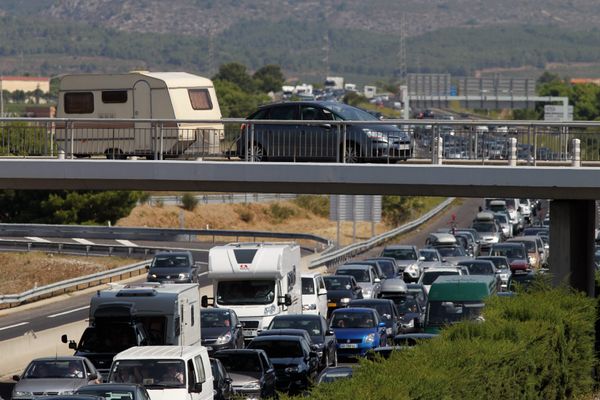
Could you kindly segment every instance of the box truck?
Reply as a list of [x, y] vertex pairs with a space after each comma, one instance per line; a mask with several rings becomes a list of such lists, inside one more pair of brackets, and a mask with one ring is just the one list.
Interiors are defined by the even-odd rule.
[[89, 313], [89, 325], [84, 331], [78, 344], [73, 340], [69, 341], [65, 334], [61, 339], [63, 343], [68, 343], [70, 348], [75, 350], [75, 355], [85, 356], [106, 376], [114, 355], [132, 346], [161, 345], [200, 345], [200, 307], [199, 288], [197, 284], [175, 284], [143, 283], [134, 285], [126, 285], [116, 284], [105, 290], [100, 290], [91, 298]]
[[143, 347], [132, 347], [117, 354], [114, 358], [108, 379], [110, 383], [132, 382], [142, 384], [147, 390], [151, 400], [213, 400], [213, 376], [207, 349], [202, 346], [145, 346]]
[[203, 295], [202, 306], [207, 307], [211, 299], [211, 306], [234, 309], [242, 323], [245, 340], [251, 340], [259, 331], [267, 328], [274, 316], [282, 314], [302, 314], [302, 302], [300, 264], [301, 258], [299, 245], [295, 243], [233, 243], [214, 247], [209, 250], [208, 277], [213, 281], [213, 299]]
[[[210, 79], [183, 72], [158, 72], [135, 71], [124, 74], [69, 74], [60, 77], [57, 112], [57, 118], [98, 119], [94, 121], [71, 121], [68, 125], [56, 123], [55, 140], [58, 148], [77, 157], [104, 155], [108, 158], [124, 158], [128, 156], [163, 157], [184, 157], [188, 155], [215, 154], [220, 153], [220, 143], [224, 138], [223, 124], [219, 122], [221, 114], [213, 83]], [[152, 124], [149, 119], [166, 120]], [[190, 121], [186, 122], [173, 121], [177, 119]], [[130, 121], [115, 121], [129, 119]]]

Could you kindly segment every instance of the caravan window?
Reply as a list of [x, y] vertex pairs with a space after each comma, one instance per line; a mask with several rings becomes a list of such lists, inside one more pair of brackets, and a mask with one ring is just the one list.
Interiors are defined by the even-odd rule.
[[65, 113], [70, 114], [89, 114], [94, 112], [94, 100], [92, 92], [72, 92], [64, 94], [64, 105]]
[[127, 101], [127, 92], [126, 90], [122, 90], [118, 91], [115, 90], [111, 91], [102, 91], [102, 102], [105, 103], [126, 103]]
[[213, 109], [209, 93], [207, 89], [189, 89], [188, 92], [191, 104], [194, 110], [209, 110]]

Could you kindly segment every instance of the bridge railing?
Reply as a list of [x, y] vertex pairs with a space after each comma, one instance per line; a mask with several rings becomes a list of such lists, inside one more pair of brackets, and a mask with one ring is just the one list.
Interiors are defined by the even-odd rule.
[[581, 139], [581, 161], [600, 161], [600, 122], [561, 122], [494, 120], [388, 120], [356, 121], [313, 120], [309, 121], [224, 119], [212, 121], [178, 120], [1, 118], [0, 123], [0, 157], [64, 157], [68, 158], [101, 157], [121, 159], [137, 157], [152, 159], [180, 158], [185, 159], [209, 158], [260, 161], [370, 162], [391, 163], [408, 159], [414, 162], [434, 162], [434, 143], [442, 142], [442, 157], [446, 160], [479, 160], [483, 162], [500, 162], [509, 158], [509, 138], [517, 139], [516, 158], [524, 162], [548, 161], [557, 162], [572, 160], [572, 139]]

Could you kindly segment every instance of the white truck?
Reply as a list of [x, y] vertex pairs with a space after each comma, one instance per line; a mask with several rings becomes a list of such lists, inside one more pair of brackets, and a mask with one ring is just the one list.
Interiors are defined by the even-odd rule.
[[89, 313], [89, 326], [85, 329], [79, 342], [69, 341], [65, 334], [61, 338], [63, 343], [68, 343], [70, 348], [75, 350], [75, 355], [87, 357], [105, 377], [115, 354], [132, 346], [163, 345], [200, 345], [200, 303], [199, 288], [197, 284], [164, 284], [147, 282], [142, 284], [129, 285], [115, 284], [105, 290], [100, 290], [91, 298]]
[[[242, 324], [245, 339], [250, 340], [257, 335], [258, 331], [267, 328], [274, 316], [282, 314], [302, 314], [302, 300], [300, 266], [301, 258], [299, 245], [295, 243], [232, 243], [211, 248], [209, 252], [208, 277], [213, 281], [213, 296], [211, 305], [215, 307], [224, 307], [234, 309]], [[206, 308], [209, 304], [209, 297], [202, 296], [202, 306]]]
[[[55, 139], [57, 146], [68, 154], [81, 157], [104, 155], [108, 158], [126, 158], [130, 156], [143, 156], [151, 159], [156, 156], [171, 157], [183, 157], [187, 155], [214, 154], [220, 152], [220, 143], [224, 138], [224, 127], [220, 121], [221, 113], [213, 83], [210, 79], [183, 72], [161, 72], [134, 71], [121, 74], [68, 74], [60, 77], [57, 111], [57, 118], [91, 119], [87, 121], [71, 121], [69, 125], [56, 123]], [[155, 125], [151, 125], [150, 119], [166, 120]]]
[[199, 346], [154, 346], [132, 347], [117, 354], [114, 358], [108, 379], [109, 383], [136, 383], [141, 384], [147, 389], [151, 400], [213, 400], [213, 377], [207, 348]]

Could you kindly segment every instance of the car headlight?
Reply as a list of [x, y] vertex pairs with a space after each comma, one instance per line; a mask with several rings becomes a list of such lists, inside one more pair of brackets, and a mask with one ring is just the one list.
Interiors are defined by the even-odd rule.
[[74, 390], [63, 390], [65, 391], [61, 391], [60, 390], [59, 395], [72, 395], [74, 394]]
[[303, 307], [302, 307], [304, 311], [312, 310], [316, 310], [317, 309], [317, 305], [313, 303], [311, 304], [303, 304]]
[[340, 303], [344, 304], [348, 304], [351, 300], [350, 298], [341, 298], [340, 301]]
[[387, 143], [388, 139], [387, 135], [383, 132], [376, 130], [367, 128], [363, 128], [363, 132], [367, 135], [367, 137], [373, 140], [379, 141]]
[[148, 275], [152, 278], [157, 278], [157, 275], [155, 274], [150, 274]]
[[372, 293], [372, 289], [366, 288], [367, 289], [363, 289], [363, 296], [366, 297], [370, 297]]
[[409, 328], [413, 328], [414, 326], [414, 319], [411, 319], [410, 321], [403, 324], [404, 327]]
[[231, 332], [226, 332], [225, 334], [218, 337], [216, 341], [216, 344], [223, 344], [228, 343], [231, 339], [232, 337]]
[[264, 308], [264, 315], [271, 315], [276, 313], [277, 309], [277, 307], [273, 304]]
[[536, 263], [537, 260], [535, 256], [528, 256], [529, 263], [532, 264]]
[[375, 334], [373, 333], [369, 333], [364, 339], [365, 343], [370, 344], [372, 344], [373, 343], [375, 338]]
[[189, 273], [181, 273], [178, 275], [178, 279], [182, 280], [187, 279], [189, 279], [190, 275]]
[[242, 386], [242, 389], [247, 390], [260, 390], [261, 388], [260, 382], [258, 381], [251, 381]]
[[25, 397], [32, 396], [33, 394], [32, 392], [24, 391], [18, 391], [14, 392], [14, 397]]

